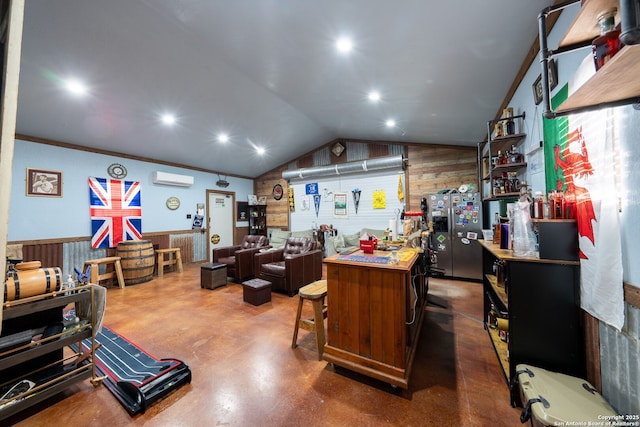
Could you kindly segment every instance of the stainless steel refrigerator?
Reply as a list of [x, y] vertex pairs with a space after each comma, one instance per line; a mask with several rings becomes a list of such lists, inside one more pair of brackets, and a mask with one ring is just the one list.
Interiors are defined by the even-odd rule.
[[482, 280], [482, 249], [477, 240], [482, 237], [482, 203], [479, 192], [460, 192], [453, 190], [445, 194], [433, 194], [427, 197], [428, 220], [433, 223], [433, 232], [431, 236], [431, 246], [437, 253], [437, 267], [444, 271], [444, 275], [449, 277], [478, 280]]

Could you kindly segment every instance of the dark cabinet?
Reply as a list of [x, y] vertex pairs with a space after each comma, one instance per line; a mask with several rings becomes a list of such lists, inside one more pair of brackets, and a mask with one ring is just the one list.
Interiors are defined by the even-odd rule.
[[[485, 327], [501, 364], [507, 384], [516, 376], [515, 366], [523, 363], [566, 374], [581, 377], [585, 376], [584, 346], [579, 299], [579, 281], [580, 267], [578, 261], [549, 260], [532, 257], [514, 257], [512, 250], [503, 250], [491, 242], [480, 241], [483, 247], [483, 269], [484, 311]], [[498, 310], [500, 328], [493, 328], [488, 322], [492, 305]], [[511, 389], [511, 405], [520, 405], [517, 387]], [[503, 339], [508, 334], [507, 342]]]
[[250, 205], [249, 208], [249, 231], [251, 235], [267, 235], [266, 209], [266, 205]]
[[89, 319], [68, 325], [62, 332], [58, 331], [47, 338], [33, 340], [32, 337], [43, 333], [48, 326], [63, 323], [63, 310], [67, 305], [80, 302], [91, 306], [90, 313], [95, 313], [93, 291], [90, 286], [83, 286], [68, 295], [61, 293], [50, 293], [22, 300], [5, 302], [3, 306], [2, 333], [0, 340], [0, 397], [5, 396], [0, 402], [0, 420], [8, 417], [56, 394], [79, 381], [89, 378], [96, 384], [100, 382], [95, 375], [95, 367], [93, 363], [93, 350], [81, 357], [65, 356], [63, 349], [86, 338], [91, 338], [94, 333], [94, 319]]

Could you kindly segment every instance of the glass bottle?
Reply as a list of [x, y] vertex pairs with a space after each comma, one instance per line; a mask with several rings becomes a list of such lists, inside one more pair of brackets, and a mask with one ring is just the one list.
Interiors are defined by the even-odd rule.
[[489, 313], [488, 312], [487, 322], [490, 328], [495, 329], [497, 329], [497, 323], [498, 313], [496, 308], [494, 304], [491, 304], [491, 307]]
[[620, 40], [619, 42], [620, 29], [616, 29], [615, 24], [615, 15], [617, 10], [615, 7], [607, 10], [599, 15], [597, 20], [600, 30], [600, 36], [593, 40], [592, 45], [592, 49], [596, 70], [597, 71], [615, 55], [620, 50]]
[[514, 135], [515, 133], [515, 123], [512, 117], [509, 117], [509, 118], [506, 123], [506, 134], [509, 135]]
[[543, 219], [544, 217], [544, 198], [541, 192], [537, 191], [535, 195], [533, 206], [533, 217], [537, 219]]

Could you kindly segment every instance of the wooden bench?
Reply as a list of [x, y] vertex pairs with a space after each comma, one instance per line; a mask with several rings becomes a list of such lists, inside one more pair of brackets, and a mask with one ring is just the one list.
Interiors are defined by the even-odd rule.
[[[106, 257], [104, 258], [94, 259], [85, 261], [83, 271], [86, 271], [87, 266], [90, 266], [90, 283], [97, 284], [102, 280], [112, 279], [116, 277], [120, 288], [124, 288], [125, 284], [121, 264], [121, 257]], [[99, 275], [99, 265], [107, 265], [107, 272]], [[113, 264], [113, 270], [109, 271], [109, 266]]]
[[[159, 277], [163, 276], [165, 266], [171, 266], [175, 265], [178, 272], [183, 272], [183, 268], [182, 264], [180, 248], [169, 248], [165, 249], [156, 249], [157, 259], [157, 273]], [[169, 254], [169, 258], [165, 258], [165, 254]]]

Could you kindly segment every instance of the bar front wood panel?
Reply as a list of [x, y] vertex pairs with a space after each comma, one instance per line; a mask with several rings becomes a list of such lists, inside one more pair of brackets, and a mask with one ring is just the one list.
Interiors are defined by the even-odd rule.
[[327, 342], [324, 353], [324, 359], [334, 364], [407, 389], [411, 363], [417, 342], [415, 338], [419, 330], [419, 325], [422, 320], [423, 299], [417, 305], [418, 314], [414, 325], [409, 326], [405, 323], [412, 318], [413, 300], [414, 292], [411, 287], [411, 271], [417, 256], [408, 261], [394, 266], [340, 261], [336, 256], [327, 259], [327, 283], [328, 327]]

